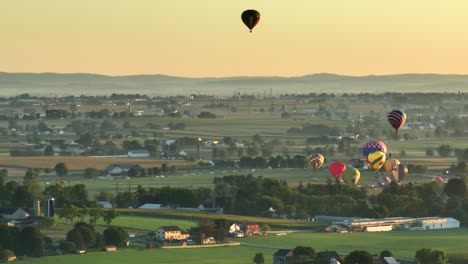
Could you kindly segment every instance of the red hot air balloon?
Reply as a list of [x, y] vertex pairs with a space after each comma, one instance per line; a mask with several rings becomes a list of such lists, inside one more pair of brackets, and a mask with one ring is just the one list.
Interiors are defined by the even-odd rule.
[[405, 123], [406, 119], [406, 115], [403, 111], [399, 110], [394, 110], [390, 112], [387, 117], [388, 121], [393, 128], [394, 128], [396, 133], [398, 133], [398, 131]]
[[332, 162], [334, 163], [330, 164], [329, 168], [328, 168], [332, 176], [339, 180], [342, 179], [342, 175], [345, 170], [346, 170], [346, 165], [342, 162]]
[[241, 18], [243, 22], [250, 30], [251, 33], [252, 31], [252, 30], [258, 23], [260, 19], [260, 14], [258, 11], [251, 9], [250, 10], [246, 10], [242, 13]]

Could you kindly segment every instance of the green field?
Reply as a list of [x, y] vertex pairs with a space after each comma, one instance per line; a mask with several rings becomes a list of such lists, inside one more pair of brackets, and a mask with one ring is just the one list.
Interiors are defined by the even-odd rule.
[[[155, 231], [161, 226], [177, 225], [183, 230], [189, 230], [190, 228], [198, 225], [198, 221], [185, 219], [164, 218], [158, 217], [133, 216], [125, 215], [121, 215], [112, 221], [112, 225], [132, 229], [151, 230]], [[97, 224], [105, 224], [102, 221]]]
[[182, 264], [190, 263], [207, 264], [228, 264], [251, 263], [254, 256], [257, 252], [263, 253], [265, 258], [265, 263], [272, 263], [272, 254], [276, 251], [273, 249], [269, 249], [239, 246], [233, 247], [210, 248], [196, 249], [162, 249], [144, 250], [126, 249], [111, 253], [93, 253], [82, 255], [76, 255], [56, 256], [37, 259], [33, 258], [29, 258], [20, 262], [27, 264], [80, 264], [84, 263], [115, 264], [142, 263], [160, 263], [164, 264], [168, 263], [175, 264], [179, 263]]
[[[386, 249], [391, 250], [396, 258], [413, 259], [416, 249], [425, 248], [440, 249], [457, 256], [466, 254], [466, 246], [468, 242], [468, 230], [464, 229], [454, 230], [422, 231], [408, 232], [364, 233], [337, 234], [333, 233], [294, 233], [283, 236], [275, 236], [271, 235], [267, 237], [258, 236], [250, 238], [237, 239], [242, 246], [214, 248], [190, 249], [156, 249], [152, 250], [134, 249], [124, 249], [114, 253], [91, 253], [84, 255], [53, 256], [39, 259], [29, 258], [21, 263], [42, 263], [46, 264], [65, 263], [71, 264], [78, 263], [97, 263], [104, 264], [144, 262], [153, 263], [198, 263], [203, 264], [228, 263], [252, 263], [252, 259], [256, 252], [264, 253], [266, 263], [272, 263], [272, 254], [279, 248], [293, 248], [297, 246], [309, 246], [318, 251], [335, 250], [340, 254], [345, 255], [357, 249], [367, 250], [371, 253], [378, 253]], [[250, 246], [244, 244], [258, 245]]]

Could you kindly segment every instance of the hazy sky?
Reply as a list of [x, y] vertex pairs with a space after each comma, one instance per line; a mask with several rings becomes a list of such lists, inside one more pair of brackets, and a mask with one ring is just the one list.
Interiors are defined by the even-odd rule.
[[[163, 74], [194, 77], [221, 76], [295, 76], [324, 72], [352, 75], [407, 73], [445, 73], [468, 74], [468, 0], [231, 0], [0, 0], [0, 71], [13, 72], [80, 72], [116, 75], [145, 74]], [[261, 14], [260, 22], [251, 34], [243, 24], [239, 15], [246, 9], [257, 9]]]

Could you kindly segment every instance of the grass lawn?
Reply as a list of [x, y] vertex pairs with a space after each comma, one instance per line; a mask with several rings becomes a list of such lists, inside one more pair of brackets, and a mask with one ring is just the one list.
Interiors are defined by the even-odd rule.
[[423, 248], [442, 249], [450, 255], [451, 252], [456, 253], [468, 251], [468, 229], [452, 229], [448, 230], [418, 231], [370, 233], [345, 233], [341, 234], [337, 233], [295, 233], [284, 236], [255, 237], [239, 239], [240, 242], [250, 243], [260, 245], [276, 247], [291, 248], [298, 246], [309, 246], [318, 251], [329, 250], [334, 250], [341, 254], [346, 254], [357, 249], [369, 251], [371, 253], [379, 253], [386, 249], [390, 250], [396, 257], [407, 258], [414, 258], [416, 250]]
[[209, 264], [228, 264], [253, 263], [252, 259], [257, 252], [263, 253], [265, 258], [265, 263], [272, 263], [272, 254], [277, 250], [273, 249], [236, 246], [230, 247], [193, 249], [159, 249], [147, 250], [125, 249], [110, 253], [93, 253], [82, 255], [74, 255], [56, 256], [41, 258], [29, 258], [20, 262], [27, 264], [79, 264], [83, 263], [116, 264], [141, 263], [159, 263], [184, 264], [188, 263]]

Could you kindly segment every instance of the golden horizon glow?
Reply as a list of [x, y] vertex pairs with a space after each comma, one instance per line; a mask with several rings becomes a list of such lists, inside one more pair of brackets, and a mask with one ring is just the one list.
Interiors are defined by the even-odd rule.
[[[45, 0], [1, 0], [0, 5], [0, 72], [36, 72], [91, 73], [112, 75], [157, 74], [192, 77], [256, 76], [297, 76], [325, 72], [347, 75], [375, 75], [408, 73], [468, 74], [468, 19], [465, 14], [468, 9], [468, 0], [398, 0], [390, 1], [368, 0], [333, 0], [321, 1], [299, 0], [288, 1], [276, 0], [136, 0], [85, 0], [67, 1]], [[261, 14], [260, 21], [251, 34], [242, 23], [239, 15], [246, 9], [257, 9]]]

